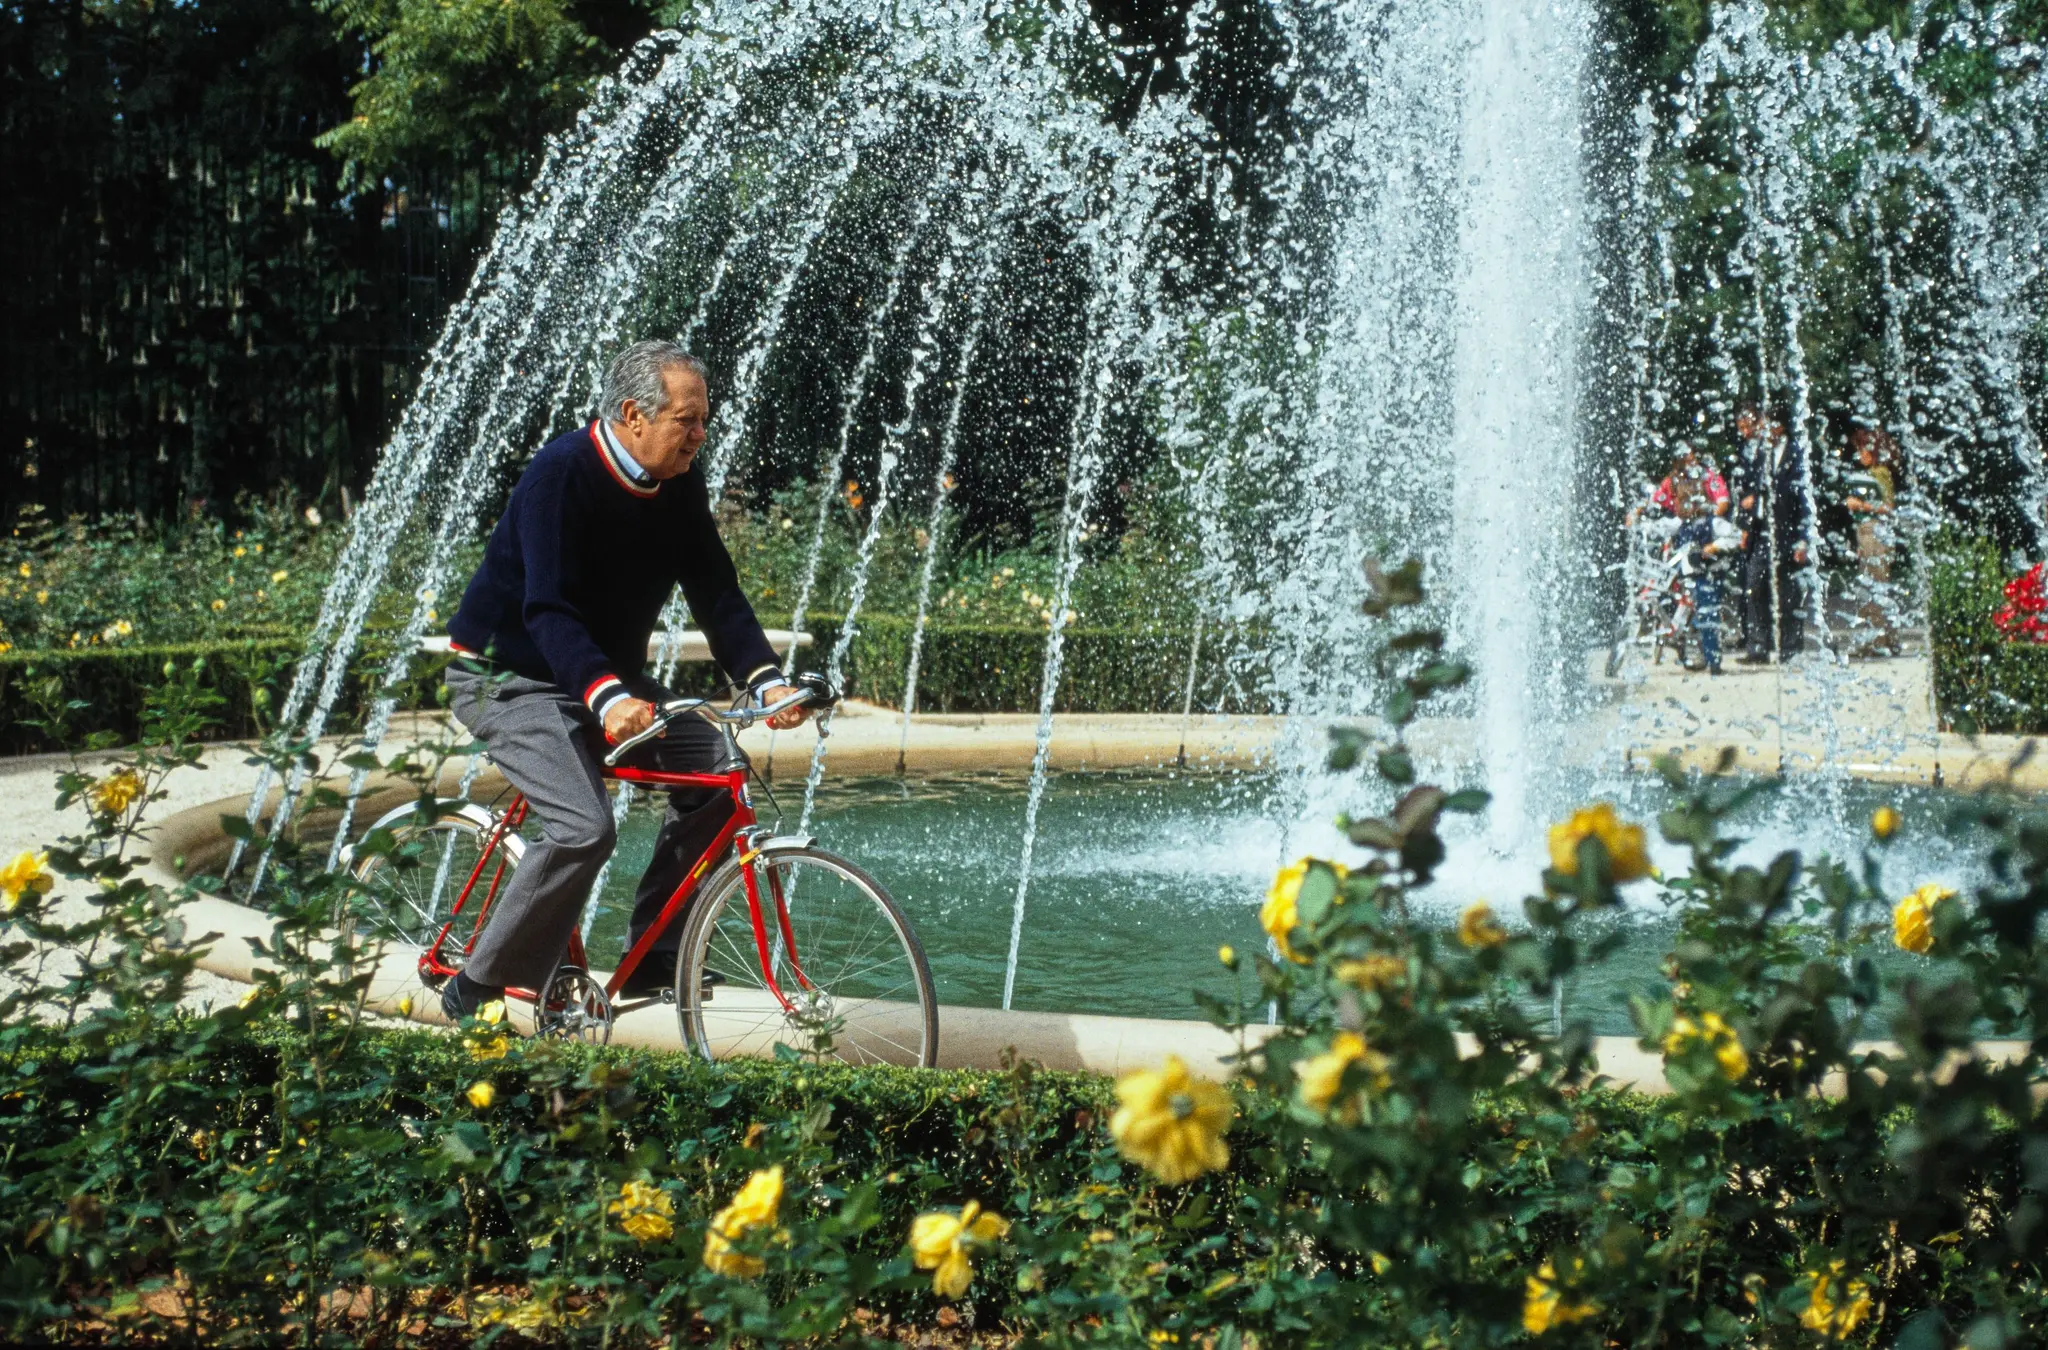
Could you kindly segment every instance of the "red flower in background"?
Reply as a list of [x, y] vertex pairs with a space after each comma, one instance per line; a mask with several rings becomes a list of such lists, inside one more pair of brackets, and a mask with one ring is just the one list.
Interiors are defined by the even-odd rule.
[[2048, 644], [2048, 576], [2044, 576], [2044, 564], [2037, 563], [2025, 573], [2006, 584], [2003, 591], [2008, 602], [1993, 614], [1993, 623], [2009, 640]]

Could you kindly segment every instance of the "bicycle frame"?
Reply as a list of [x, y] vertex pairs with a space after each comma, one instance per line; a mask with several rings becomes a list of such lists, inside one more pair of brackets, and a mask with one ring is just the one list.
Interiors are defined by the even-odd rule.
[[[604, 768], [603, 777], [648, 788], [717, 788], [732, 798], [734, 813], [667, 901], [656, 920], [626, 954], [604, 989], [608, 999], [613, 998], [689, 903], [712, 866], [737, 839], [748, 845], [739, 857], [757, 956], [766, 988], [787, 1013], [796, 1010], [774, 975], [769, 933], [755, 861], [760, 857], [759, 838], [764, 834], [753, 809], [744, 766], [719, 774], [675, 773], [621, 766]], [[498, 817], [487, 842], [458, 895], [448, 919], [417, 962], [422, 977], [445, 980], [458, 970], [442, 958], [443, 947], [460, 921], [487, 869], [492, 870], [461, 953], [466, 960], [502, 887], [507, 869], [499, 850], [507, 831], [517, 830], [529, 815], [529, 802], [516, 790], [510, 803]], [[803, 989], [813, 988], [802, 970], [781, 880], [770, 870], [768, 890], [773, 903], [777, 935], [787, 954], [789, 968]], [[589, 967], [580, 932], [572, 931], [565, 964]], [[507, 996], [533, 1002], [541, 996], [537, 990], [507, 989]]]

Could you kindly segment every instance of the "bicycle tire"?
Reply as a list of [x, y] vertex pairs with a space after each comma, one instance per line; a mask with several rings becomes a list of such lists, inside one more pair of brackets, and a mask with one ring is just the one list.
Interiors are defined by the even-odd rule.
[[[742, 864], [735, 858], [713, 875], [692, 909], [678, 954], [675, 986], [680, 1030], [684, 1044], [706, 1060], [773, 1055], [778, 1042], [798, 1052], [850, 1062], [935, 1066], [939, 1033], [936, 997], [923, 947], [896, 903], [874, 879], [848, 860], [814, 847], [771, 848], [756, 856], [777, 979], [795, 1010], [784, 1009], [767, 987], [746, 901]], [[782, 885], [799, 957], [795, 967], [787, 962], [767, 891], [775, 883]], [[724, 977], [707, 994], [706, 971]], [[829, 1049], [819, 1041], [829, 1032]]]
[[[392, 847], [351, 860], [350, 869], [362, 889], [352, 902], [347, 921], [355, 928], [367, 926], [372, 939], [407, 951], [417, 962], [448, 920], [446, 910], [467, 879], [497, 821], [488, 810], [471, 802], [442, 800], [432, 821], [421, 822], [417, 803], [385, 815], [364, 836], [386, 829], [393, 837]], [[472, 928], [454, 927], [437, 955], [442, 963], [459, 971], [496, 907], [492, 906]], [[523, 856], [525, 841], [509, 830], [497, 843], [507, 872], [499, 882], [499, 894]], [[486, 886], [495, 869], [488, 869], [478, 884]]]

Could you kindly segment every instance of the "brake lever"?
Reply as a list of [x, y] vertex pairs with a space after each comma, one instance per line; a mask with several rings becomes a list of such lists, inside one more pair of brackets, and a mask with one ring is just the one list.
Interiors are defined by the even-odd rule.
[[604, 757], [605, 767], [616, 767], [625, 755], [647, 741], [657, 737], [666, 729], [667, 720], [659, 717], [649, 727], [619, 743]]

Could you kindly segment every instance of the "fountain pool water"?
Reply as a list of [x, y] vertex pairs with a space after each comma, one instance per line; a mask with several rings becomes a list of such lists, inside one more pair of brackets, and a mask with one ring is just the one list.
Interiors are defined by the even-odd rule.
[[[1233, 982], [1216, 957], [1222, 943], [1248, 955], [1265, 949], [1257, 915], [1277, 845], [1266, 807], [1272, 787], [1263, 774], [1072, 773], [1051, 776], [1039, 812], [1031, 913], [1015, 990], [1016, 1007], [1161, 1018], [1198, 1016], [1193, 990], [1228, 996]], [[942, 1003], [995, 1007], [1002, 999], [1006, 968], [1002, 942], [1014, 896], [1015, 842], [1027, 809], [1030, 779], [1017, 774], [833, 780], [819, 790], [812, 827], [821, 844], [869, 869], [904, 907], [927, 949]], [[1611, 919], [1637, 935], [1616, 958], [1573, 982], [1567, 1007], [1587, 1014], [1601, 1034], [1628, 1034], [1626, 994], [1653, 974], [1672, 930], [1662, 906], [1646, 897]], [[1968, 880], [1968, 849], [1939, 833], [1943, 793], [1862, 787], [1851, 791], [1852, 807], [1864, 818], [1881, 801], [1899, 806], [1907, 821], [1903, 837], [1882, 855], [1895, 890], [1933, 879]], [[1450, 868], [1416, 900], [1423, 914], [1448, 926], [1461, 906], [1482, 895], [1511, 921], [1538, 880], [1533, 859], [1502, 860], [1475, 838], [1452, 834]], [[631, 889], [651, 849], [658, 813], [649, 805], [628, 815], [613, 876], [591, 935], [593, 960], [602, 967], [621, 952]], [[1765, 860], [1785, 846], [1855, 858], [1863, 838], [1788, 828], [1782, 803], [1748, 811], [1740, 823], [1755, 838], [1740, 857]], [[1630, 815], [1648, 817], [1670, 796], [1659, 781], [1638, 776], [1575, 787], [1619, 798]], [[1335, 828], [1299, 830], [1301, 841], [1329, 855], [1342, 850]], [[1660, 864], [1684, 870], [1684, 855], [1659, 843]], [[783, 804], [795, 815], [798, 788], [791, 784]]]

